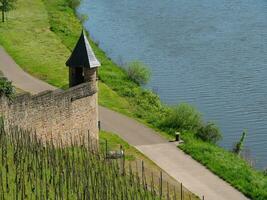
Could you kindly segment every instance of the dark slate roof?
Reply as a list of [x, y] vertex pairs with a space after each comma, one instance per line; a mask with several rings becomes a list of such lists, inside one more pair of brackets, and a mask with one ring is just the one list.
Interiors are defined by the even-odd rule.
[[70, 67], [84, 67], [93, 68], [98, 67], [101, 65], [99, 61], [97, 59], [93, 51], [85, 34], [84, 35], [84, 31], [82, 31], [81, 35], [71, 55], [69, 59], [67, 60], [66, 65]]

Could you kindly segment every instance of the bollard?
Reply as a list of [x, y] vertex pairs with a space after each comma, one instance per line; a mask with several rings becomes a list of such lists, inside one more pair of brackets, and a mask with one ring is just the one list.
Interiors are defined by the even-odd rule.
[[175, 141], [179, 142], [180, 140], [180, 132], [175, 132]]
[[183, 184], [181, 182], [181, 189], [180, 190], [181, 194], [181, 198], [179, 199], [183, 200]]
[[99, 132], [101, 129], [101, 123], [102, 122], [98, 121], [98, 126]]

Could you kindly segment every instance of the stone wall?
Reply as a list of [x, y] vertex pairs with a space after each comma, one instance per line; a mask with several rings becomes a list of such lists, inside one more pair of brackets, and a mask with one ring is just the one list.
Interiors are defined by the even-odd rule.
[[2, 96], [0, 99], [0, 115], [4, 116], [6, 127], [10, 127], [12, 125], [16, 125], [24, 129], [35, 131], [37, 136], [44, 141], [51, 139], [56, 142], [61, 142], [65, 145], [70, 144], [71, 141], [78, 140], [83, 137], [86, 138], [89, 132], [91, 138], [98, 140], [98, 118], [97, 95], [96, 87], [89, 83], [84, 83], [64, 91], [46, 91], [36, 95], [24, 94], [16, 97], [13, 101], [9, 101], [6, 97]]

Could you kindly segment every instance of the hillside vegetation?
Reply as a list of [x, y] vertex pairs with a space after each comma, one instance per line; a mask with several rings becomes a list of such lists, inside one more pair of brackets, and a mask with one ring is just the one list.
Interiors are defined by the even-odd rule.
[[29, 132], [18, 129], [14, 127], [7, 132], [4, 129], [3, 122], [1, 119], [0, 124], [0, 169], [0, 199], [64, 199], [68, 200], [75, 199], [113, 200], [122, 199], [133, 199], [137, 200], [154, 199], [159, 199], [156, 195], [153, 188], [150, 190], [146, 189], [140, 182], [139, 177], [135, 174], [130, 172], [128, 175], [123, 175], [119, 162], [107, 161], [104, 155], [99, 152], [92, 151], [95, 149], [87, 145], [89, 143], [81, 138], [82, 146], [73, 145], [70, 147], [61, 147], [59, 148], [51, 143], [42, 144], [34, 135]]
[[[143, 89], [129, 79], [125, 71], [110, 60], [100, 48], [92, 41], [90, 41], [96, 54], [102, 65], [99, 72], [100, 80], [106, 84], [110, 88], [115, 92], [105, 90], [106, 88], [100, 86], [100, 103], [105, 106], [137, 119], [156, 129], [161, 132], [166, 132], [171, 135], [173, 134], [176, 129], [162, 123], [162, 119], [170, 115], [171, 109], [163, 104], [162, 103], [157, 95], [148, 90]], [[267, 177], [263, 175], [263, 173], [255, 170], [251, 167], [241, 158], [211, 143], [204, 142], [197, 137], [194, 130], [187, 128], [182, 132], [182, 136], [185, 141], [184, 145], [180, 146], [181, 149], [206, 166], [212, 171], [221, 177], [249, 197], [254, 199], [258, 199], [262, 200], [267, 198]], [[69, 24], [62, 22], [63, 20], [69, 21], [64, 12], [60, 12], [56, 5], [58, 6], [69, 5], [70, 0], [60, 0], [54, 1], [50, 0], [46, 0], [49, 12], [51, 27], [58, 27], [55, 32], [68, 47], [71, 43], [67, 38], [76, 38], [71, 35], [79, 35], [78, 31], [73, 29]], [[110, 93], [115, 98], [109, 99], [104, 98], [109, 96]], [[190, 115], [188, 119], [185, 117], [183, 121], [189, 123]], [[196, 121], [195, 124], [202, 123], [201, 115], [199, 121]], [[66, 30], [67, 35], [62, 35], [63, 30]], [[122, 104], [112, 103], [113, 102], [122, 102]], [[74, 40], [71, 44], [75, 44]], [[166, 134], [162, 133], [167, 137]]]
[[[134, 118], [144, 123], [157, 130], [167, 137], [172, 137], [175, 131], [181, 131], [185, 144], [179, 147], [206, 166], [212, 171], [241, 191], [250, 198], [262, 200], [267, 199], [267, 177], [261, 172], [257, 171], [251, 167], [241, 158], [211, 143], [205, 142], [198, 137], [196, 128], [181, 127], [180, 123], [172, 124], [171, 127], [166, 123], [166, 119], [173, 112], [173, 108], [163, 105], [158, 96], [149, 90], [143, 89], [133, 82], [129, 78], [124, 70], [110, 60], [100, 48], [93, 41], [89, 41], [102, 65], [99, 70], [100, 86], [100, 90], [99, 101], [101, 105], [105, 106]], [[0, 42], [7, 50], [25, 70], [42, 79], [58, 87], [66, 87], [67, 83], [67, 71], [64, 63], [69, 55], [79, 36], [81, 31], [81, 26], [73, 11], [69, 6], [71, 5], [70, 0], [37, 0], [33, 1], [27, 0], [18, 0], [17, 9], [11, 12], [8, 23], [4, 24], [0, 24]], [[181, 118], [182, 122], [188, 122], [190, 115]], [[201, 115], [200, 117], [200, 124], [203, 124]], [[193, 113], [195, 109], [190, 109]], [[196, 122], [197, 128], [199, 123]]]

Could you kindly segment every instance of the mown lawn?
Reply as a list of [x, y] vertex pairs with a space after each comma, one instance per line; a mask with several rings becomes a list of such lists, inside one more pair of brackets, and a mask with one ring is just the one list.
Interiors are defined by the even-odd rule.
[[[65, 66], [65, 62], [77, 40], [81, 31], [81, 26], [73, 11], [69, 6], [70, 0], [18, 0], [17, 10], [12, 11], [9, 15], [9, 21], [5, 24], [0, 24], [0, 42], [23, 69], [53, 85], [64, 88], [67, 87], [67, 69]], [[99, 85], [100, 90], [99, 95], [99, 103], [102, 105], [137, 119], [160, 131], [173, 132], [173, 130], [160, 127], [162, 119], [168, 115], [168, 107], [162, 104], [158, 96], [150, 91], [141, 88], [133, 82], [129, 80], [124, 70], [111, 61], [96, 44], [90, 41], [95, 53], [102, 65], [99, 70], [99, 77], [101, 81]], [[217, 146], [196, 139], [192, 133], [184, 132], [182, 136], [186, 143], [181, 148], [190, 155], [252, 199], [257, 199], [262, 200], [267, 199], [267, 177], [252, 168], [242, 159]]]
[[130, 116], [133, 114], [129, 111], [131, 110], [131, 106], [127, 100], [121, 97], [115, 92], [112, 90], [105, 84], [101, 82], [99, 82], [99, 94], [98, 92], [99, 98], [99, 104], [102, 105], [103, 105], [111, 109], [129, 116]]
[[47, 12], [45, 7], [42, 1], [37, 0], [33, 1], [29, 0], [20, 1], [17, 2], [16, 10], [10, 12], [7, 23], [0, 23], [0, 42], [16, 61], [24, 70], [32, 74], [45, 81], [58, 87], [65, 87], [68, 83], [67, 78], [68, 76], [67, 69], [64, 64], [65, 61], [68, 57], [70, 52], [66, 47], [50, 29]]

